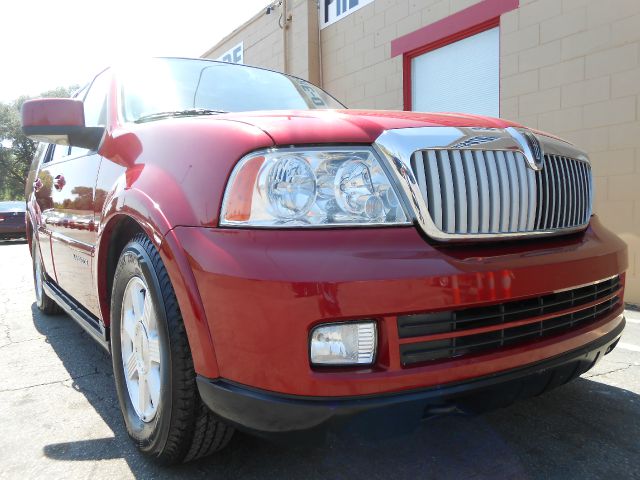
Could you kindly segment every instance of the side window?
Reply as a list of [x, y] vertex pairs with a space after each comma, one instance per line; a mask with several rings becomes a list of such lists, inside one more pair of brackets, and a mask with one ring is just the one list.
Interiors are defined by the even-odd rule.
[[70, 147], [65, 145], [60, 145], [52, 144], [49, 146], [49, 150], [46, 155], [43, 163], [50, 163], [55, 162], [69, 155]]
[[85, 126], [106, 126], [107, 117], [107, 95], [111, 82], [111, 74], [110, 70], [106, 70], [97, 76], [92, 83], [84, 100]]
[[69, 155], [74, 158], [86, 155], [90, 152], [90, 150], [85, 148], [74, 146], [72, 146], [70, 150], [70, 151]]

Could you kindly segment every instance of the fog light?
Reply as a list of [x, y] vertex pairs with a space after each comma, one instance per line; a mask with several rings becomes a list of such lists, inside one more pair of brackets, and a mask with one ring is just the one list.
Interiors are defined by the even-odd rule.
[[377, 334], [375, 321], [359, 322], [324, 324], [314, 328], [311, 333], [310, 348], [310, 355], [311, 363], [315, 365], [344, 365], [371, 364], [374, 360], [377, 344]]

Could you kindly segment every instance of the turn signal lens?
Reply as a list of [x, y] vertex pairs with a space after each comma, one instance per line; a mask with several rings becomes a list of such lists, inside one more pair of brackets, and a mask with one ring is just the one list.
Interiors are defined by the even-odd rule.
[[250, 164], [237, 175], [228, 194], [236, 200], [229, 206], [225, 218], [231, 221], [238, 222], [243, 222], [250, 219], [252, 208], [252, 202], [255, 183], [260, 168], [265, 159], [263, 156], [255, 157]]

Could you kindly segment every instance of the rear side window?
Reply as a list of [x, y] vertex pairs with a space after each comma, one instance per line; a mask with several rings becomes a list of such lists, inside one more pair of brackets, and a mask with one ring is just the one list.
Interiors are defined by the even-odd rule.
[[58, 161], [65, 157], [69, 156], [70, 147], [66, 145], [58, 145], [52, 144], [45, 158], [44, 163], [49, 163]]

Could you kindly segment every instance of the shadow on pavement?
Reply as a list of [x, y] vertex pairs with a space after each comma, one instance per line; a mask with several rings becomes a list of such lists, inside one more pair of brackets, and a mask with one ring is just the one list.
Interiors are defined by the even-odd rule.
[[[84, 395], [114, 434], [113, 438], [94, 439], [47, 445], [43, 451], [47, 457], [59, 460], [94, 461], [123, 458], [135, 476], [141, 478], [187, 475], [194, 477], [260, 479], [278, 478], [330, 479], [479, 478], [628, 478], [631, 471], [640, 476], [637, 460], [640, 449], [640, 397], [629, 391], [582, 378], [541, 397], [521, 402], [511, 407], [475, 417], [443, 417], [429, 421], [409, 436], [374, 442], [351, 441], [332, 437], [322, 447], [306, 448], [286, 447], [243, 435], [236, 435], [228, 448], [215, 456], [179, 467], [161, 468], [139, 453], [128, 439], [117, 403], [109, 357], [69, 317], [60, 317], [58, 323], [41, 313], [33, 305], [33, 321], [38, 331], [45, 336], [74, 380], [73, 387]], [[93, 365], [95, 374], [81, 375], [88, 365]]]

